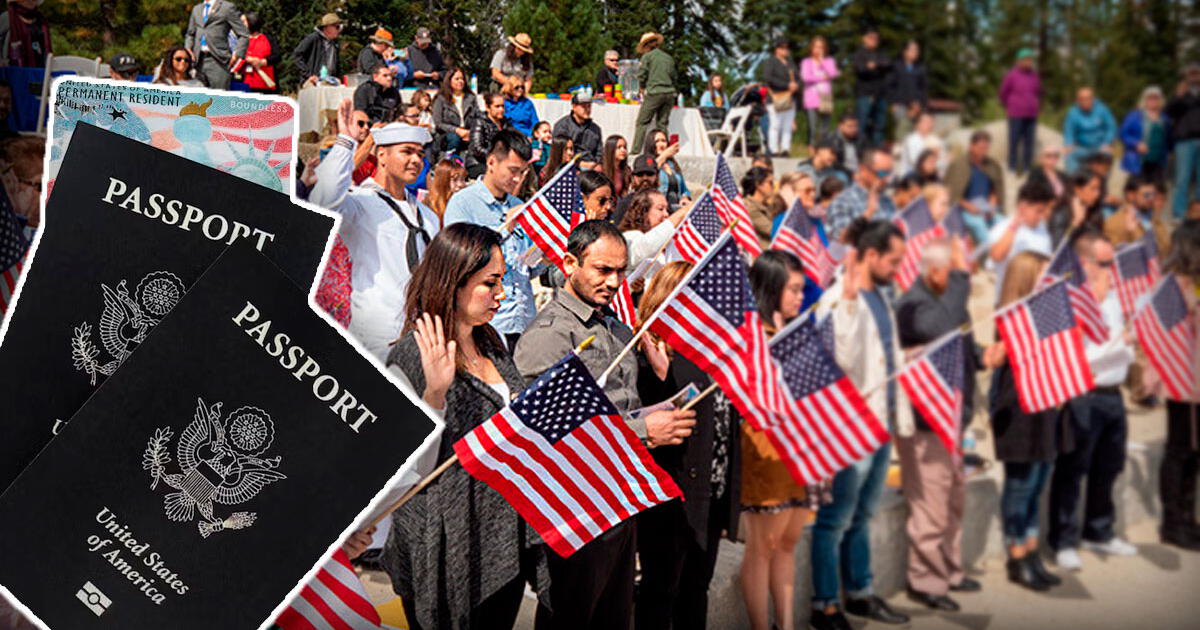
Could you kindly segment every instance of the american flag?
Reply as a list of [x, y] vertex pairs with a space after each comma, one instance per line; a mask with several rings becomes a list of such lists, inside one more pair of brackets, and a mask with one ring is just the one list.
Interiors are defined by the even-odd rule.
[[922, 250], [931, 240], [945, 236], [946, 230], [944, 226], [935, 222], [924, 197], [918, 197], [897, 215], [894, 221], [906, 235], [906, 249], [896, 276], [896, 281], [902, 291], [906, 291], [919, 275]]
[[612, 527], [643, 510], [681, 496], [679, 488], [654, 461], [577, 356], [573, 352], [546, 371], [514, 401], [454, 444], [454, 450], [466, 471], [501, 494], [559, 555], [567, 557]]
[[652, 331], [710, 375], [720, 386], [738, 410], [756, 429], [763, 430], [775, 421], [775, 414], [786, 411], [779, 378], [767, 346], [764, 328], [751, 293], [746, 264], [730, 234], [724, 234], [717, 241], [708, 255], [698, 263], [675, 291], [646, 323]]
[[905, 366], [896, 378], [916, 410], [937, 435], [947, 450], [953, 455], [958, 454], [964, 401], [963, 383], [964, 379], [964, 337], [961, 331], [955, 331], [944, 339], [937, 341], [916, 360]]
[[552, 262], [561, 270], [570, 232], [579, 221], [583, 206], [577, 167], [572, 163], [565, 166], [535, 194], [517, 216], [516, 221], [545, 254], [546, 258]]
[[1064, 278], [1075, 318], [1082, 332], [1086, 338], [1096, 344], [1104, 343], [1110, 334], [1099, 305], [1087, 284], [1087, 280], [1077, 255], [1070, 243], [1071, 239], [1067, 236], [1061, 243], [1040, 281], [1039, 288], [1050, 285]]
[[811, 484], [830, 478], [840, 470], [878, 449], [889, 437], [888, 431], [874, 415], [857, 389], [836, 363], [832, 354], [832, 320], [828, 316], [818, 325], [810, 318], [796, 319], [770, 340], [770, 353], [781, 369], [790, 411], [782, 421], [768, 428], [766, 434], [798, 483]]
[[1113, 279], [1125, 319], [1132, 317], [1136, 309], [1136, 303], [1139, 298], [1153, 287], [1158, 280], [1157, 270], [1151, 266], [1151, 260], [1144, 241], [1124, 247], [1116, 253], [1113, 268]]
[[1199, 351], [1197, 347], [1197, 330], [1187, 311], [1187, 303], [1174, 274], [1168, 273], [1155, 289], [1149, 301], [1135, 317], [1133, 321], [1138, 338], [1150, 362], [1161, 377], [1170, 399], [1184, 402], [1196, 400], [1200, 393], [1199, 376], [1195, 371], [1195, 353]]
[[1146, 248], [1146, 253], [1150, 268], [1156, 276], [1161, 274], [1161, 269], [1159, 263], [1159, 250], [1154, 231], [1147, 231], [1139, 242]]
[[628, 279], [624, 279], [612, 301], [612, 308], [618, 320], [633, 329], [637, 327], [636, 309], [634, 304]]
[[732, 225], [735, 219], [739, 222], [733, 228], [734, 238], [744, 251], [754, 257], [762, 253], [761, 245], [728, 164], [723, 155], [718, 153], [712, 188], [712, 197], [719, 215], [726, 226]]
[[694, 264], [703, 258], [722, 233], [724, 226], [719, 216], [711, 193], [706, 191], [695, 202], [676, 231], [673, 240], [673, 246], [679, 258]]
[[348, 555], [340, 547], [327, 561], [276, 620], [276, 624], [284, 630], [377, 630], [382, 627], [380, 617], [366, 593], [362, 583], [352, 567]]
[[821, 240], [815, 225], [800, 201], [796, 200], [784, 218], [770, 248], [794, 253], [802, 261], [805, 273], [811, 281], [824, 288], [828, 285], [837, 267], [837, 263]]
[[1093, 376], [1086, 360], [1082, 339], [1073, 311], [1065, 282], [1060, 281], [1003, 310], [996, 315], [996, 326], [1005, 344], [1012, 370], [1020, 404], [1024, 413], [1031, 413], [1055, 407], [1094, 388]]
[[[0, 205], [0, 314], [6, 312], [15, 292], [17, 283], [23, 268], [23, 261], [28, 248], [28, 243], [25, 238], [20, 221], [17, 216], [8, 206], [6, 197]], [[0, 190], [1, 197], [4, 191]]]

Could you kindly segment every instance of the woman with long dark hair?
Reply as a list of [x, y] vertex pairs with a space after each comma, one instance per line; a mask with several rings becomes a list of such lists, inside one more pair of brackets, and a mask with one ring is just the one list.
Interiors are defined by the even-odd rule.
[[570, 138], [559, 136], [552, 139], [550, 146], [549, 157], [546, 163], [541, 170], [539, 185], [544, 186], [561, 168], [565, 164], [571, 161], [574, 157], [574, 149], [573, 142]]
[[1054, 247], [1058, 247], [1062, 240], [1075, 230], [1086, 227], [1102, 231], [1104, 218], [1102, 209], [1103, 199], [1103, 178], [1091, 171], [1082, 169], [1069, 176], [1069, 192], [1053, 211], [1048, 222], [1048, 227]]
[[635, 268], [648, 257], [662, 250], [674, 234], [675, 230], [685, 217], [688, 211], [687, 207], [681, 208], [671, 213], [667, 201], [661, 192], [656, 189], [650, 188], [633, 193], [629, 205], [618, 226], [626, 240], [628, 248], [629, 269]]
[[682, 169], [674, 157], [679, 152], [679, 142], [671, 143], [666, 132], [659, 130], [653, 130], [648, 144], [659, 168], [659, 189], [667, 198], [673, 210], [682, 203], [691, 200], [691, 195], [683, 175]]
[[624, 137], [619, 135], [611, 135], [606, 139], [602, 153], [601, 168], [603, 172], [612, 182], [615, 196], [619, 198], [625, 195], [631, 175], [631, 171], [628, 161], [628, 146]]
[[250, 33], [242, 72], [245, 82], [253, 92], [273, 93], [278, 91], [275, 75], [275, 67], [282, 58], [282, 51], [269, 36], [263, 32], [263, 21], [256, 12], [245, 12], [241, 18]]
[[436, 97], [433, 102], [433, 122], [442, 139], [444, 151], [459, 154], [464, 152], [470, 139], [470, 127], [473, 120], [479, 113], [477, 100], [467, 84], [466, 76], [462, 68], [452, 68], [446, 73]]
[[[535, 582], [535, 574], [545, 575], [544, 545], [531, 545], [529, 533], [517, 513], [500, 494], [459, 467], [451, 467], [395, 513], [382, 560], [412, 628], [511, 628], [520, 608], [526, 580], [543, 589], [549, 585]], [[388, 356], [388, 368], [401, 371], [426, 403], [444, 417], [438, 462], [453, 456], [452, 444], [507, 405], [526, 385], [499, 335], [489, 324], [505, 297], [502, 280], [506, 268], [499, 235], [488, 228], [461, 222], [440, 230], [414, 272], [408, 288], [403, 332]]]
[[202, 82], [194, 78], [191, 57], [187, 49], [178, 44], [167, 49], [160, 63], [158, 76], [153, 83], [177, 86], [203, 87]]

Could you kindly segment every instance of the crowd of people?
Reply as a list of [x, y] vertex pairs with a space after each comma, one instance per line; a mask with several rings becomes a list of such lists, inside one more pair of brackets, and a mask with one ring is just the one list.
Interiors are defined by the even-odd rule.
[[[821, 483], [797, 484], [771, 440], [745, 421], [720, 389], [689, 409], [666, 408], [635, 416], [634, 411], [669, 399], [690, 383], [704, 390], [714, 377], [652, 332], [623, 356], [634, 332], [615, 315], [614, 303], [628, 272], [655, 262], [631, 287], [639, 322], [664, 304], [694, 266], [662, 255], [704, 191], [682, 168], [666, 122], [676, 94], [677, 67], [659, 33], [647, 32], [636, 43], [642, 99], [633, 138], [605, 132], [591, 117], [593, 97], [618, 79], [619, 53], [607, 50], [598, 62], [596, 85], [573, 93], [568, 115], [541, 121], [528, 96], [534, 81], [534, 41], [524, 32], [506, 38], [491, 60], [485, 94], [476, 95], [466, 70], [447, 62], [424, 26], [405, 47], [379, 27], [363, 46], [353, 70], [369, 77], [337, 108], [334, 131], [296, 176], [297, 197], [341, 214], [341, 228], [317, 292], [318, 302], [372, 354], [407, 381], [444, 424], [438, 459], [582, 341], [596, 338], [581, 359], [628, 425], [684, 494], [612, 527], [566, 559], [551, 551], [497, 491], [454, 466], [396, 512], [378, 563], [388, 574], [412, 628], [512, 628], [527, 585], [537, 594], [538, 629], [705, 628], [709, 591], [721, 539], [745, 540], [739, 585], [752, 629], [793, 628], [802, 616], [817, 630], [851, 629], [847, 614], [893, 625], [910, 621], [873, 590], [870, 531], [894, 459], [899, 459], [908, 517], [907, 596], [932, 610], [959, 611], [955, 593], [978, 591], [961, 554], [967, 479], [961, 449], [947, 448], [893, 377], [914, 350], [972, 323], [971, 286], [994, 283], [997, 310], [1034, 294], [1054, 252], [1071, 249], [1111, 335], [1085, 344], [1096, 388], [1054, 411], [1024, 412], [1003, 341], [971, 337], [963, 347], [961, 433], [987, 419], [1004, 473], [999, 511], [1009, 581], [1037, 592], [1062, 583], [1039, 552], [1046, 545], [1059, 571], [1080, 570], [1088, 552], [1121, 557], [1139, 550], [1117, 534], [1114, 486], [1124, 466], [1128, 404], [1165, 409], [1168, 427], [1161, 477], [1162, 542], [1200, 552], [1200, 528], [1195, 519], [1200, 399], [1169, 400], [1127, 324], [1111, 280], [1115, 251], [1152, 238], [1164, 271], [1176, 274], [1193, 328], [1200, 325], [1200, 202], [1192, 201], [1200, 164], [1200, 65], [1190, 65], [1170, 96], [1151, 86], [1120, 125], [1091, 88], [1081, 88], [1065, 122], [1064, 145], [1034, 148], [1041, 93], [1032, 53], [1023, 50], [998, 90], [1009, 119], [1008, 172], [992, 155], [990, 134], [978, 129], [956, 157], [936, 130], [919, 43], [904, 42], [897, 56], [884, 53], [878, 32], [868, 29], [849, 63], [855, 78], [853, 110], [836, 112], [833, 83], [841, 73], [825, 39], [814, 36], [798, 64], [786, 39], [776, 42], [761, 68], [766, 145], [737, 183], [762, 253], [747, 263], [754, 303], [769, 335], [810, 314], [832, 322], [831, 354], [893, 439]], [[165, 52], [155, 78], [161, 83], [226, 88], [237, 75], [257, 90], [272, 91], [283, 54], [255, 14], [239, 12], [231, 1], [210, 0], [194, 5], [184, 41]], [[570, 232], [560, 266], [550, 264], [515, 218], [564, 168], [577, 173], [581, 218]], [[326, 14], [289, 55], [306, 87], [340, 81], [341, 17]], [[796, 254], [772, 245], [793, 207], [804, 208], [822, 245], [843, 252], [835, 279], [822, 288]], [[894, 282], [908, 248], [897, 213], [922, 199], [938, 222], [960, 219], [963, 237], [933, 238], [919, 251], [919, 274], [905, 291]], [[37, 191], [22, 193], [41, 166], [19, 141], [3, 146], [20, 165], [2, 175], [13, 209], [36, 229]], [[797, 546], [811, 527], [812, 610], [795, 611]], [[808, 125], [808, 157], [786, 173], [772, 157], [790, 154], [798, 107]], [[705, 107], [729, 108], [722, 77], [713, 75], [701, 97]], [[141, 68], [124, 52], [109, 61], [115, 79], [133, 80]], [[1106, 194], [1117, 154], [1127, 177], [1120, 197]], [[345, 546], [353, 557], [363, 555], [370, 533], [360, 532]], [[1038, 507], [1049, 486], [1044, 544]], [[1012, 204], [1004, 188], [1021, 182]]]

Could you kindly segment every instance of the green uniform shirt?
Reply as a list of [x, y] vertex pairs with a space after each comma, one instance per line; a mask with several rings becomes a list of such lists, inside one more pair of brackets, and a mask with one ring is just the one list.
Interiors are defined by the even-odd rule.
[[647, 95], [660, 94], [670, 94], [675, 93], [675, 65], [673, 59], [658, 47], [647, 52], [642, 56], [637, 75], [640, 87]]

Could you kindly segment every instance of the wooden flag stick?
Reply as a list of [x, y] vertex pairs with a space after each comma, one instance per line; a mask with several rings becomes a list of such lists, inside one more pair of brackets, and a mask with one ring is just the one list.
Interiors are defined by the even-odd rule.
[[[379, 515], [370, 521], [364, 529], [369, 529], [376, 526], [432, 483], [438, 477], [459, 460], [456, 453], [443, 462], [411, 488]], [[592, 335], [581, 342], [572, 352], [577, 355], [594, 341], [596, 336]]]
[[689, 410], [707, 396], [715, 391], [718, 387], [718, 383], [714, 382], [695, 397], [688, 401], [680, 410]]

